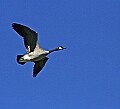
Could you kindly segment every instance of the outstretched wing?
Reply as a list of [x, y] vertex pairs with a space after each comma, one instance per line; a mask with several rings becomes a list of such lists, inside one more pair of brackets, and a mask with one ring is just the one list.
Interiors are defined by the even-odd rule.
[[23, 25], [15, 23], [13, 23], [12, 26], [15, 31], [21, 36], [24, 38], [24, 42], [27, 52], [33, 52], [36, 46], [36, 45], [38, 38], [37, 36], [39, 35], [34, 31], [27, 27]]
[[33, 77], [36, 77], [39, 72], [41, 71], [48, 59], [49, 58], [45, 57], [41, 60], [36, 62], [35, 63], [33, 71]]

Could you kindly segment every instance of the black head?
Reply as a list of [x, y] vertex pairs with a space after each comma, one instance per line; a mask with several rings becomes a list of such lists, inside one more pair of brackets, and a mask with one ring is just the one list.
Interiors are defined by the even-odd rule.
[[65, 47], [61, 46], [59, 46], [58, 49], [60, 50], [67, 49]]

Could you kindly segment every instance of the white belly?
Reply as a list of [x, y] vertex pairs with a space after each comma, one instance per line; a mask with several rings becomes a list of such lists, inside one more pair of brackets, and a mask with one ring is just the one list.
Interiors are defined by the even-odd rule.
[[32, 52], [29, 54], [27, 54], [22, 57], [24, 60], [21, 62], [32, 62], [41, 60], [43, 58], [48, 55], [48, 52], [47, 52], [40, 54], [36, 54]]

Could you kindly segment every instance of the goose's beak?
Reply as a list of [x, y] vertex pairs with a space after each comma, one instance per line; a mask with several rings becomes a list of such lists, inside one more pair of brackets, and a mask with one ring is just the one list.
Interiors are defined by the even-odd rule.
[[68, 49], [65, 47], [63, 47], [63, 49]]
[[62, 49], [68, 49], [65, 47], [61, 46]]

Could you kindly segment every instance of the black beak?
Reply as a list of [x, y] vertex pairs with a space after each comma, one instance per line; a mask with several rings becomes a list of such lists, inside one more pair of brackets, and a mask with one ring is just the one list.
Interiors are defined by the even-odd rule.
[[62, 49], [68, 49], [65, 47], [61, 46]]
[[63, 49], [68, 49], [65, 47], [63, 47]]

